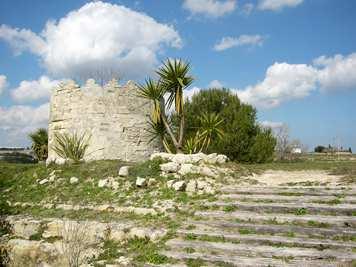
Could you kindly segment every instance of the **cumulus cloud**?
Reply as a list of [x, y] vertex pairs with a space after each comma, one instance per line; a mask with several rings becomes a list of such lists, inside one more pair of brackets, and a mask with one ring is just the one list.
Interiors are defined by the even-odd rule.
[[184, 98], [190, 100], [192, 99], [190, 98], [194, 97], [192, 96], [200, 92], [201, 90], [201, 88], [197, 87], [194, 87], [187, 89], [183, 91], [184, 95]]
[[151, 72], [158, 60], [157, 55], [162, 52], [164, 47], [180, 48], [182, 44], [181, 38], [176, 30], [170, 25], [160, 23], [144, 13], [137, 12], [123, 6], [98, 1], [85, 4], [79, 9], [70, 12], [58, 21], [48, 21], [41, 34], [36, 34], [29, 30], [21, 29], [15, 29], [5, 25], [0, 26], [0, 37], [11, 45], [16, 53], [20, 53], [24, 51], [29, 51], [39, 56], [43, 64], [50, 73], [58, 77], [80, 78], [85, 79], [99, 72], [111, 73], [124, 78], [141, 78]]
[[264, 80], [255, 85], [249, 86], [243, 89], [238, 89], [234, 90], [242, 101], [249, 103], [261, 108], [271, 108], [276, 107], [285, 102], [295, 99], [300, 99], [310, 95], [312, 91], [318, 90], [327, 91], [331, 91], [351, 89], [356, 89], [356, 52], [346, 56], [340, 55], [336, 55], [332, 57], [321, 56], [313, 61], [313, 65], [301, 64], [275, 63], [267, 69]]
[[318, 75], [318, 71], [310, 65], [301, 64], [275, 63], [267, 69], [267, 71], [264, 80], [252, 86], [249, 86], [243, 90], [236, 90], [236, 92], [242, 101], [249, 103], [258, 107], [267, 108], [272, 108], [278, 106], [282, 103], [294, 99], [299, 99], [308, 96], [311, 92], [317, 88], [316, 83]]
[[223, 83], [218, 80], [214, 80], [210, 82], [208, 86], [210, 88], [223, 88]]
[[325, 90], [332, 90], [356, 88], [356, 53], [353, 53], [347, 56], [337, 55], [330, 57], [322, 56], [314, 60], [314, 65], [319, 68], [320, 68], [318, 78], [321, 88]]
[[38, 100], [48, 100], [50, 96], [52, 88], [59, 84], [60, 80], [52, 80], [48, 77], [46, 76], [42, 76], [37, 80], [28, 81], [26, 80], [22, 81], [19, 86], [11, 91], [11, 95], [13, 99], [17, 102], [23, 103]]
[[304, 0], [260, 0], [258, 6], [259, 9], [261, 10], [265, 10], [278, 11], [286, 7], [295, 7], [303, 3]]
[[24, 145], [28, 143], [27, 135], [32, 131], [40, 127], [47, 127], [48, 123], [49, 113], [49, 104], [47, 103], [36, 107], [21, 105], [12, 106], [8, 108], [0, 107], [0, 146], [5, 146]]
[[0, 75], [0, 96], [4, 90], [7, 86], [7, 77], [4, 75]]
[[263, 36], [259, 35], [241, 35], [238, 37], [223, 37], [219, 42], [215, 44], [214, 49], [216, 51], [222, 51], [233, 47], [242, 46], [262, 46], [265, 39]]
[[267, 128], [271, 128], [273, 130], [283, 127], [284, 123], [282, 122], [280, 122], [268, 121], [267, 120], [262, 122], [259, 124], [263, 127]]
[[207, 17], [211, 17], [215, 18], [223, 16], [234, 11], [236, 7], [236, 0], [223, 0], [225, 1], [217, 0], [184, 0], [183, 4], [183, 8], [189, 11], [194, 15], [203, 15]]

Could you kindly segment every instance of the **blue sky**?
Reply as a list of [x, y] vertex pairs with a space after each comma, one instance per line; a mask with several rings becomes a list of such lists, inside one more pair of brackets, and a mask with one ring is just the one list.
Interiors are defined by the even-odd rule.
[[196, 80], [186, 96], [213, 85], [228, 87], [244, 101], [256, 106], [260, 122], [275, 128], [285, 122], [290, 128], [291, 137], [299, 139], [311, 149], [317, 144], [332, 145], [336, 137], [344, 147], [351, 147], [356, 151], [356, 118], [355, 114], [356, 87], [356, 2], [352, 0], [189, 0], [94, 1], [1, 0], [0, 8], [0, 146], [20, 146], [28, 144], [27, 133], [37, 127], [46, 126], [48, 119], [48, 105], [50, 89], [63, 79], [72, 78], [82, 81], [96, 73], [97, 68], [116, 73], [124, 80], [131, 79], [142, 81], [165, 57], [178, 57], [189, 60]]

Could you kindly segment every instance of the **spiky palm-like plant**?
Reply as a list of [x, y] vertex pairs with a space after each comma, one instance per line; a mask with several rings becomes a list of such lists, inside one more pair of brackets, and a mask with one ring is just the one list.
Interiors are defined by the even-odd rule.
[[[156, 132], [163, 137], [162, 142], [165, 140], [167, 145], [167, 135], [171, 140], [177, 153], [183, 152], [182, 151], [184, 136], [184, 111], [183, 113], [184, 101], [183, 90], [193, 83], [193, 77], [189, 75], [190, 68], [190, 64], [178, 59], [172, 60], [168, 59], [163, 64], [156, 72], [160, 79], [156, 82], [150, 79], [146, 80], [146, 84], [138, 86], [140, 90], [139, 95], [154, 102], [154, 109], [151, 116], [151, 121], [157, 126], [164, 126], [164, 133], [164, 134]], [[179, 130], [175, 133], [171, 124], [166, 114], [166, 109], [169, 110], [172, 106], [174, 102], [174, 108], [179, 120]], [[163, 105], [163, 97], [167, 94], [168, 96], [168, 101]], [[154, 131], [157, 127], [153, 127]]]
[[202, 115], [201, 115], [199, 119], [200, 121], [200, 128], [199, 130], [202, 141], [201, 151], [205, 148], [207, 150], [211, 142], [212, 138], [216, 136], [220, 139], [222, 139], [224, 134], [221, 128], [221, 124], [223, 123], [223, 119], [221, 119], [219, 115], [214, 113], [206, 113]]
[[54, 136], [55, 140], [55, 144], [53, 145], [53, 149], [57, 154], [59, 156], [64, 159], [68, 159], [72, 160], [76, 163], [82, 160], [89, 145], [90, 137], [85, 134], [80, 134], [76, 133], [72, 134], [64, 133], [62, 134], [57, 132]]
[[218, 139], [222, 139], [224, 134], [221, 128], [221, 124], [223, 123], [223, 119], [221, 119], [219, 115], [214, 113], [207, 113], [199, 116], [200, 125], [199, 129], [196, 131], [195, 135], [187, 140], [184, 145], [184, 149], [187, 153], [191, 153], [202, 152], [203, 150], [207, 150], [210, 145], [211, 141], [213, 137], [217, 137]]
[[48, 153], [48, 135], [47, 130], [43, 128], [39, 128], [34, 132], [29, 134], [29, 138], [31, 139], [32, 143], [31, 147], [36, 157], [39, 161], [43, 161], [47, 159]]

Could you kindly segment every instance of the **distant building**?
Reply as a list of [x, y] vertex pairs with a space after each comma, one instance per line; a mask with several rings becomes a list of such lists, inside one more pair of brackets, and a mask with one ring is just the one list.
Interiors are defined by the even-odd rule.
[[302, 149], [299, 147], [293, 147], [291, 151], [292, 154], [302, 154]]

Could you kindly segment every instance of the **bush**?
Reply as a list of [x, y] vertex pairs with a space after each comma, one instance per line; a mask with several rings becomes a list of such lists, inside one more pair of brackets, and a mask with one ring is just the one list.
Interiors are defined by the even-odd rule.
[[36, 157], [39, 161], [43, 161], [47, 159], [48, 153], [48, 135], [47, 130], [43, 128], [39, 128], [34, 132], [29, 134], [29, 136], [32, 142], [32, 146], [31, 147]]
[[64, 159], [69, 159], [75, 161], [73, 162], [78, 162], [83, 159], [87, 149], [89, 145], [90, 137], [86, 137], [86, 134], [81, 134], [75, 133], [71, 135], [67, 133], [59, 134], [61, 133], [56, 133], [55, 136], [55, 146], [54, 144], [53, 149], [57, 154], [57, 155]]
[[238, 97], [226, 89], [209, 89], [201, 91], [192, 97], [191, 101], [187, 101], [185, 104], [186, 128], [187, 138], [194, 136], [196, 129], [200, 127], [199, 115], [206, 113], [215, 113], [225, 120], [221, 128], [224, 133], [224, 137], [220, 140], [216, 138], [213, 139], [207, 153], [215, 152], [227, 155], [230, 159], [245, 162], [260, 162], [271, 161], [275, 146], [275, 140], [270, 130], [266, 130], [261, 128], [256, 121], [256, 110], [250, 105], [241, 103]]

